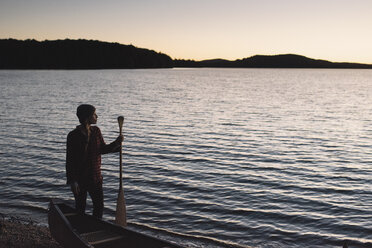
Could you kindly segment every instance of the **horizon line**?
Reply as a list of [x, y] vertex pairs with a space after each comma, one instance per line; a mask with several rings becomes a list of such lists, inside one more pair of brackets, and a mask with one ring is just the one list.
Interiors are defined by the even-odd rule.
[[96, 39], [80, 38], [74, 39], [70, 38], [58, 39], [48, 39], [40, 40], [33, 38], [22, 39], [10, 38], [0, 38], [0, 40], [6, 40], [29, 41], [43, 42], [56, 41], [63, 41], [67, 40], [76, 41], [82, 40], [80, 41], [91, 41], [104, 43], [115, 44], [126, 46], [132, 46], [136, 48], [142, 49], [146, 49], [152, 51], [169, 56], [172, 60], [179, 60], [199, 62], [211, 61], [216, 60], [220, 60], [232, 62], [245, 59], [251, 58], [257, 56], [265, 56], [270, 57], [287, 55], [291, 55], [304, 57], [309, 59], [327, 61], [327, 62], [336, 63], [342, 63], [355, 64], [368, 65], [372, 66], [372, 63], [353, 62], [345, 61], [335, 62], [331, 60], [315, 58], [300, 54], [290, 52], [286, 53], [268, 54], [256, 54], [249, 56], [239, 58], [235, 59], [226, 59], [219, 57], [198, 60], [194, 59], [176, 58], [171, 57], [171, 56], [166, 53], [154, 50], [154, 49], [142, 47], [139, 47], [131, 43], [129, 44], [125, 44], [113, 41], [105, 41]]

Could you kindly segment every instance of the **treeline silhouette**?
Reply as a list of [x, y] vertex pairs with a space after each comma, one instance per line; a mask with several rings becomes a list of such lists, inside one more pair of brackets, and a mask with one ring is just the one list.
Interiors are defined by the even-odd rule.
[[174, 67], [207, 67], [230, 68], [351, 68], [368, 69], [372, 69], [372, 65], [368, 64], [352, 63], [337, 63], [324, 60], [317, 60], [309, 58], [304, 56], [292, 54], [285, 54], [281, 55], [257, 55], [247, 58], [231, 61], [222, 59], [206, 60], [202, 61], [186, 60], [174, 60]]
[[173, 61], [168, 55], [160, 53], [147, 49], [137, 48], [131, 45], [123, 45], [116, 43], [112, 43], [89, 40], [69, 40], [71, 39], [48, 41], [48, 40], [40, 42], [35, 40], [26, 40], [24, 41], [12, 39], [2, 39], [0, 42], [0, 68], [5, 69], [105, 69], [142, 68], [168, 68], [173, 67]]
[[276, 55], [269, 56], [265, 55], [258, 55], [233, 61], [221, 59], [216, 59], [199, 61], [179, 59], [174, 60], [166, 54], [159, 53], [152, 50], [134, 47], [133, 45], [124, 45], [117, 43], [104, 42], [93, 40], [69, 40], [71, 39], [48, 41], [25, 40], [7, 39], [0, 39], [0, 69], [98, 69], [155, 68], [192, 67], [239, 68], [349, 68], [372, 69], [372, 65], [368, 64], [352, 63], [336, 63], [324, 60], [318, 60], [299, 55], [292, 54]]

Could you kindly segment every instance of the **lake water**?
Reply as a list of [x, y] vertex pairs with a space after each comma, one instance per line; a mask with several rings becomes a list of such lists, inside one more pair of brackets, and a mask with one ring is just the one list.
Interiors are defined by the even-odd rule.
[[[77, 125], [76, 108], [81, 102], [96, 105], [99, 126], [108, 144], [118, 135], [117, 115], [125, 116], [124, 130], [125, 140], [123, 144], [124, 182], [129, 227], [190, 247], [341, 247], [346, 239], [351, 247], [372, 247], [372, 70], [264, 69], [206, 69], [113, 70], [60, 71], [48, 70], [0, 71], [0, 200], [0, 212], [4, 214], [28, 215], [45, 225], [48, 202], [51, 197], [73, 203], [72, 193], [65, 184], [65, 150], [67, 133]], [[119, 184], [119, 154], [103, 155], [102, 163], [104, 182], [105, 206], [104, 219], [113, 220]]]

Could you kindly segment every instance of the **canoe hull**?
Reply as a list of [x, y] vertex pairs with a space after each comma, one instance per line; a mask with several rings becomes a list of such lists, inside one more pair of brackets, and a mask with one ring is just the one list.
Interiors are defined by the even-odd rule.
[[66, 218], [58, 205], [51, 201], [49, 208], [48, 215], [48, 222], [50, 231], [53, 238], [64, 247], [79, 248], [93, 248], [90, 244], [80, 238], [78, 233], [74, 231], [74, 229]]
[[144, 234], [133, 231], [121, 226], [105, 221], [101, 220], [89, 215], [78, 215], [74, 209], [63, 203], [52, 200], [51, 199], [48, 214], [48, 219], [49, 227], [52, 237], [64, 247], [79, 248], [122, 248], [126, 247], [141, 248], [181, 248], [181, 246]]

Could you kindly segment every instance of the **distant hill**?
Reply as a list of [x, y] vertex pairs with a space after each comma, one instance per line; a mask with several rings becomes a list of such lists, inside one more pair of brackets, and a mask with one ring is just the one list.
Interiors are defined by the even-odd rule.
[[71, 39], [62, 40], [44, 41], [40, 42], [35, 40], [26, 40], [24, 41], [12, 39], [2, 39], [0, 42], [0, 68], [3, 69], [103, 69], [142, 68], [168, 68], [173, 67], [173, 60], [167, 55], [155, 52], [147, 49], [137, 48], [131, 45], [123, 45], [116, 43], [112, 43], [90, 40], [69, 40]]
[[222, 59], [215, 59], [199, 61], [178, 59], [174, 60], [166, 54], [159, 53], [152, 50], [135, 47], [131, 45], [124, 45], [117, 43], [104, 42], [93, 40], [73, 40], [67, 39], [63, 40], [43, 41], [30, 40], [0, 39], [0, 69], [99, 69], [156, 68], [191, 67], [239, 68], [355, 68], [372, 69], [372, 65], [356, 63], [336, 63], [324, 60], [318, 60], [299, 55], [292, 54], [276, 55], [256, 55], [251, 57], [233, 61]]
[[220, 59], [199, 61], [187, 60], [174, 60], [174, 67], [203, 67], [246, 68], [353, 68], [368, 69], [372, 69], [372, 65], [368, 64], [352, 63], [337, 63], [324, 60], [318, 60], [309, 58], [304, 56], [292, 54], [286, 54], [282, 55], [256, 55], [251, 57], [233, 61], [226, 60]]

